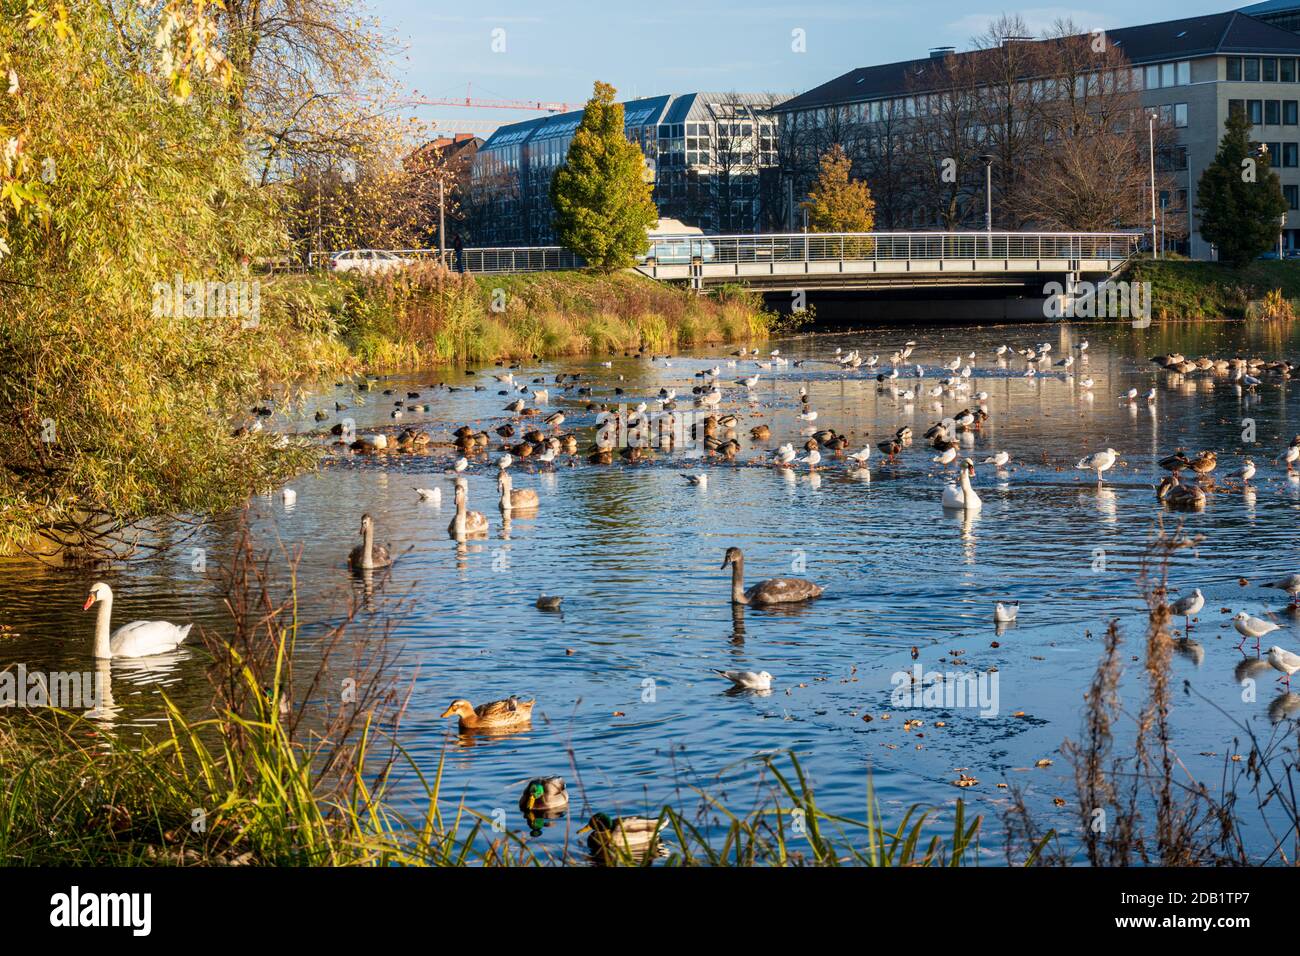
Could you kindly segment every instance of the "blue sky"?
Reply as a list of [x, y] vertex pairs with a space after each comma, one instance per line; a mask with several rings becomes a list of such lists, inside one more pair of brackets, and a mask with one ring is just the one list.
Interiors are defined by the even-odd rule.
[[[923, 56], [934, 46], [968, 47], [970, 39], [1003, 11], [1020, 13], [1037, 33], [1062, 16], [1087, 29], [1125, 26], [1233, 9], [1235, 5], [1207, 0], [1159, 0], [1143, 4], [1113, 0], [1096, 0], [1080, 6], [982, 6], [978, 1], [937, 0], [869, 4], [859, 0], [813, 0], [807, 3], [723, 2], [716, 0], [550, 0], [543, 4], [509, 0], [478, 0], [453, 4], [425, 0], [370, 0], [370, 8], [406, 48], [395, 70], [410, 92], [433, 98], [473, 96], [487, 98], [581, 103], [597, 78], [615, 84], [622, 98], [698, 90], [792, 93], [806, 90], [853, 67]], [[428, 105], [417, 114], [438, 121], [439, 129], [485, 133], [490, 126], [539, 114]], [[806, 53], [791, 50], [794, 30], [804, 30]]]

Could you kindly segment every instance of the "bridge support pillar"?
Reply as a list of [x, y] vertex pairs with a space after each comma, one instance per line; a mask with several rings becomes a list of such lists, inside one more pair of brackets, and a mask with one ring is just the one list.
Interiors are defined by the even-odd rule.
[[[1044, 315], [1053, 318], [1063, 318], [1072, 316], [1079, 283], [1079, 272], [1069, 272], [1064, 275], [1063, 290], [1060, 294], [1046, 294], [1044, 305]], [[1048, 285], [1056, 285], [1055, 282]]]

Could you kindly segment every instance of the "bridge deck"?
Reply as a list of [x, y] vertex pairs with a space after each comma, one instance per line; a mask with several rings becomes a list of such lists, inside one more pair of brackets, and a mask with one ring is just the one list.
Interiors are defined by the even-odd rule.
[[[697, 290], [733, 282], [770, 290], [833, 288], [847, 289], [1033, 285], [1053, 276], [1112, 274], [1133, 254], [1141, 237], [1138, 233], [884, 232], [876, 233], [807, 233], [713, 236], [656, 236], [635, 269], [656, 280], [687, 283]], [[466, 248], [461, 258], [467, 272], [495, 274], [583, 268], [582, 259], [559, 246]], [[441, 258], [437, 249], [388, 250], [406, 259]], [[445, 254], [446, 265], [456, 267], [452, 253]], [[313, 265], [326, 260], [313, 254]]]

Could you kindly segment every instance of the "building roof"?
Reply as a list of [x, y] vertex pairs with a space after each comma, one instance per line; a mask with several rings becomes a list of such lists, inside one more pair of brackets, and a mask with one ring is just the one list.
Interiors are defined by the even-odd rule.
[[[695, 92], [683, 94], [666, 94], [623, 102], [625, 128], [635, 128], [640, 126], [713, 119], [710, 104], [735, 103], [756, 107], [768, 108], [775, 102], [769, 95], [754, 93], [726, 93]], [[539, 142], [552, 138], [572, 135], [581, 121], [584, 109], [563, 113], [553, 114], [502, 126], [491, 135], [481, 149], [485, 151], [526, 142]]]
[[1239, 12], [1252, 16], [1288, 12], [1300, 12], [1300, 0], [1264, 0], [1264, 2], [1257, 3], [1239, 9]]
[[[1251, 53], [1300, 55], [1300, 35], [1235, 11], [1105, 31], [1107, 36], [1134, 65], [1222, 54]], [[941, 61], [928, 57], [855, 69], [783, 103], [774, 109], [781, 112], [902, 95], [918, 91], [916, 81], [925, 67], [936, 67]]]

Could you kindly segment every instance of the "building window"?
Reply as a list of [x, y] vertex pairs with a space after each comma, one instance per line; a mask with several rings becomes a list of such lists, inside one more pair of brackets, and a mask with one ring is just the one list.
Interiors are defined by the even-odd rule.
[[1177, 85], [1183, 86], [1190, 85], [1190, 61], [1180, 61], [1176, 64], [1177, 70]]
[[1167, 88], [1175, 86], [1176, 76], [1176, 67], [1174, 63], [1165, 63], [1160, 66], [1161, 87]]
[[1227, 57], [1226, 62], [1227, 70], [1226, 77], [1228, 81], [1242, 81], [1242, 62], [1240, 57]]
[[1246, 82], [1258, 82], [1260, 78], [1260, 63], [1258, 58], [1243, 58], [1243, 77]]
[[1157, 89], [1160, 87], [1159, 66], [1147, 66], [1145, 69], [1145, 77], [1144, 84], [1146, 90]]
[[1187, 103], [1180, 103], [1174, 105], [1174, 123], [1175, 127], [1183, 128], [1188, 126]]
[[1289, 210], [1297, 210], [1300, 206], [1300, 186], [1294, 185], [1283, 185], [1283, 191]]
[[1296, 62], [1294, 58], [1282, 58], [1280, 61], [1280, 80], [1283, 82], [1296, 82]]
[[1295, 142], [1283, 143], [1282, 162], [1283, 168], [1297, 168], [1300, 164], [1300, 145]]
[[1263, 108], [1261, 100], [1247, 100], [1247, 119], [1253, 125], [1257, 126], [1262, 124], [1263, 120]]
[[1265, 125], [1281, 125], [1281, 101], [1273, 100], [1269, 100], [1265, 102]]
[[1277, 62], [1276, 58], [1269, 57], [1262, 60], [1262, 80], [1265, 82], [1276, 82], [1278, 74]]
[[1232, 116], [1245, 113], [1245, 101], [1241, 99], [1229, 99], [1229, 115]]
[[1287, 100], [1283, 102], [1283, 125], [1297, 125], [1300, 118], [1298, 115], [1298, 104], [1296, 100]]

